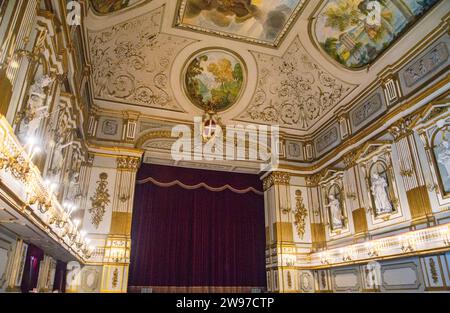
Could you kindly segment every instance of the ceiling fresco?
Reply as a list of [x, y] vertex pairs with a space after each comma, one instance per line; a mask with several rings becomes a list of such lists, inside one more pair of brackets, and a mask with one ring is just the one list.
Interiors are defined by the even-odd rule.
[[205, 51], [194, 57], [187, 67], [185, 75], [185, 89], [190, 100], [199, 107], [206, 110], [222, 111], [232, 106], [237, 100], [243, 88], [244, 78], [244, 67], [239, 58], [228, 52], [220, 50]]
[[142, 1], [143, 0], [90, 0], [93, 7], [96, 13], [105, 14], [111, 13], [117, 11], [130, 7]]
[[306, 0], [235, 0], [231, 1], [217, 0], [179, 0], [179, 10], [176, 25], [180, 27], [227, 37], [273, 46], [277, 46], [282, 39], [302, 8]]
[[[363, 67], [371, 63], [399, 37], [410, 27], [439, 0], [395, 0], [390, 1], [384, 0], [328, 0], [319, 13], [315, 27], [315, 33], [318, 41], [327, 54], [346, 67], [355, 69]], [[378, 7], [381, 11], [379, 16], [375, 13]]]

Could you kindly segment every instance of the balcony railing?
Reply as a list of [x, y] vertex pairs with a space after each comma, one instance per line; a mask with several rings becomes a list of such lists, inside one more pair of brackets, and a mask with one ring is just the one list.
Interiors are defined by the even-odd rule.
[[16, 207], [29, 220], [38, 226], [70, 253], [78, 260], [84, 262], [91, 257], [92, 250], [88, 245], [88, 241], [84, 236], [82, 231], [79, 231], [78, 226], [70, 217], [70, 212], [66, 211], [57, 199], [53, 192], [52, 187], [46, 184], [39, 170], [33, 163], [33, 151], [32, 147], [22, 146], [14, 134], [10, 125], [4, 117], [0, 115], [0, 176], [5, 193], [7, 188], [22, 205]]

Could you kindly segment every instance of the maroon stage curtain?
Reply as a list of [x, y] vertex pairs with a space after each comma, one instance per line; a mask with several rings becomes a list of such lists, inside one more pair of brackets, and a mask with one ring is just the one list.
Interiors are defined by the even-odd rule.
[[29, 244], [27, 252], [21, 286], [22, 293], [27, 293], [31, 291], [37, 287], [38, 278], [40, 263], [44, 257], [44, 252], [39, 248], [31, 244]]
[[[130, 290], [136, 290], [137, 286], [155, 287], [160, 286], [187, 287], [202, 287], [206, 286], [221, 287], [246, 287], [265, 288], [265, 246], [264, 197], [252, 191], [242, 194], [236, 193], [229, 190], [215, 192], [202, 188], [194, 190], [187, 190], [177, 185], [170, 187], [160, 187], [151, 182], [136, 185], [132, 230], [131, 260], [129, 282]], [[219, 187], [228, 184], [237, 189], [252, 187], [262, 192], [262, 185], [258, 176], [253, 175], [169, 167], [144, 164], [138, 172], [138, 181], [150, 177], [160, 182], [168, 183], [177, 180], [187, 185], [193, 185], [203, 182], [212, 187]]]
[[57, 265], [56, 266], [54, 283], [53, 288], [54, 291], [57, 290], [61, 293], [65, 293], [66, 283], [66, 276], [67, 270], [66, 272], [67, 265], [66, 263], [61, 261], [57, 261]]

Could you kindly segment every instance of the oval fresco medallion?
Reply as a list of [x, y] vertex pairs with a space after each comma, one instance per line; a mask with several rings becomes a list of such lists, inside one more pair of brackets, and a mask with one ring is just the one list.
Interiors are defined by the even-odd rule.
[[206, 111], [213, 110], [217, 112], [226, 110], [236, 103], [239, 99], [243, 91], [245, 83], [245, 67], [242, 60], [237, 56], [228, 51], [220, 50], [204, 50], [190, 59], [184, 72], [184, 86], [186, 94], [193, 104], [201, 108]]

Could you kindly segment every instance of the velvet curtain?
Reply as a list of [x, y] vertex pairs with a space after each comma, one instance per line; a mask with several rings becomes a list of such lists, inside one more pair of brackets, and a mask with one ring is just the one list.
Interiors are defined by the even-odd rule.
[[44, 252], [39, 248], [31, 244], [29, 244], [27, 252], [21, 286], [22, 293], [28, 293], [37, 287], [40, 263], [44, 257]]
[[57, 261], [54, 283], [53, 288], [54, 291], [57, 290], [61, 293], [65, 293], [66, 281], [66, 271], [67, 265], [66, 263], [61, 261]]
[[[144, 164], [138, 173], [133, 214], [131, 258], [129, 285], [131, 289], [137, 286], [168, 286], [181, 287], [206, 286], [225, 287], [240, 286], [265, 288], [265, 245], [264, 200], [261, 194], [262, 186], [258, 176], [251, 175], [150, 165]], [[251, 187], [259, 191], [259, 194], [252, 191], [241, 194], [228, 190], [214, 192], [202, 187], [194, 190], [188, 190], [177, 185], [170, 187], [161, 187], [151, 182], [138, 183], [149, 176], [160, 182], [168, 183], [177, 180], [183, 184], [194, 185], [202, 182], [212, 187], [220, 187], [227, 184], [236, 189], [242, 190]]]

